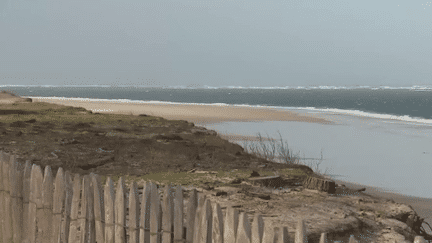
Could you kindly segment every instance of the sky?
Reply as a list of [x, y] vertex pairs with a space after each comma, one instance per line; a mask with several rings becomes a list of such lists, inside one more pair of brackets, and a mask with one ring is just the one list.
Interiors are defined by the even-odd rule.
[[432, 2], [420, 0], [364, 0], [360, 1], [332, 0], [293, 0], [289, 1], [263, 0], [143, 0], [0, 0], [0, 84], [43, 85], [125, 85], [201, 87], [205, 85], [214, 87], [227, 86], [259, 87], [312, 86], [324, 85], [345, 86], [382, 85], [391, 86], [432, 85]]

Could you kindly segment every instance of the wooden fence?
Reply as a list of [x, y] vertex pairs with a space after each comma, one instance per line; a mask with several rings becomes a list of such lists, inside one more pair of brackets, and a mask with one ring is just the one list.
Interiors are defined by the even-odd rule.
[[[78, 174], [73, 175], [59, 167], [55, 180], [53, 178], [50, 166], [46, 166], [43, 175], [39, 165], [31, 165], [28, 160], [24, 165], [16, 161], [16, 156], [0, 151], [0, 243], [33, 243], [37, 242], [48, 243], [77, 243], [122, 243], [126, 242], [141, 243], [172, 243], [176, 242], [201, 243], [288, 243], [288, 227], [281, 229], [265, 227], [262, 215], [256, 214], [251, 226], [244, 211], [239, 215], [237, 210], [229, 207], [224, 218], [219, 204], [211, 205], [211, 201], [203, 196], [198, 197], [197, 190], [193, 190], [187, 206], [185, 226], [183, 222], [183, 193], [180, 185], [175, 189], [169, 184], [163, 191], [163, 204], [161, 202], [157, 186], [153, 183], [146, 183], [140, 200], [136, 182], [130, 184], [128, 198], [123, 178], [120, 178], [115, 191], [113, 182], [109, 176], [103, 189], [99, 176], [92, 173], [82, 177]], [[299, 219], [296, 230], [295, 243], [307, 242], [304, 221]], [[320, 243], [326, 242], [326, 233], [321, 234]], [[416, 243], [425, 242], [422, 237], [416, 237]], [[350, 243], [357, 241], [351, 236]]]

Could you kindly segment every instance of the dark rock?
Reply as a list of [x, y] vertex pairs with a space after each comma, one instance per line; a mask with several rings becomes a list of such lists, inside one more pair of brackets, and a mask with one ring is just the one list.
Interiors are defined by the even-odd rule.
[[65, 138], [67, 139], [60, 139], [58, 143], [61, 145], [75, 144], [79, 144], [80, 142], [74, 139], [69, 139]]
[[259, 177], [260, 175], [258, 172], [253, 170], [253, 172], [252, 172], [250, 177]]
[[33, 119], [25, 121], [27, 123], [35, 123], [36, 121], [36, 119]]
[[27, 124], [25, 122], [21, 121], [14, 121], [16, 122], [12, 122], [10, 125], [10, 127], [18, 127], [22, 128], [27, 126]]
[[217, 192], [216, 192], [215, 196], [227, 196], [228, 195], [227, 192], [223, 191], [219, 191]]
[[239, 184], [243, 181], [242, 180], [241, 178], [237, 178], [233, 180], [232, 179], [231, 184]]
[[214, 187], [207, 184], [203, 184], [202, 187], [203, 189], [208, 190], [213, 190], [214, 188]]
[[93, 127], [88, 123], [84, 123], [80, 122], [78, 123], [73, 127], [78, 129], [81, 128], [88, 128]]
[[183, 140], [183, 138], [177, 135], [173, 135], [169, 134], [171, 135], [157, 135], [151, 138], [158, 140], [164, 140], [169, 141], [173, 140], [175, 141], [179, 141]]

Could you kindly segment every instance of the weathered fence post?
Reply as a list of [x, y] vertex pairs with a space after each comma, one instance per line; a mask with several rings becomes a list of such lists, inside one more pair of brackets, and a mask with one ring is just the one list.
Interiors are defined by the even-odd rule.
[[130, 184], [129, 191], [129, 223], [128, 230], [130, 238], [129, 237], [129, 242], [134, 243], [138, 243], [139, 239], [139, 217], [140, 213], [139, 211], [140, 207], [139, 202], [139, 197], [137, 189], [137, 185], [135, 181], [134, 182]]
[[38, 228], [41, 234], [41, 238], [42, 242], [51, 242], [52, 232], [52, 222], [53, 216], [52, 212], [53, 196], [53, 181], [51, 167], [46, 165], [44, 172], [44, 176], [42, 188], [42, 200], [43, 208], [37, 212], [38, 220]]
[[115, 221], [114, 206], [115, 194], [113, 182], [109, 176], [106, 181], [106, 183], [104, 192], [104, 196], [105, 202], [104, 200], [105, 210], [105, 242], [108, 243], [114, 243], [114, 237], [115, 233], [114, 226]]
[[213, 207], [213, 211], [212, 234], [212, 242], [215, 243], [223, 243], [224, 238], [223, 218], [223, 214], [220, 206], [219, 203], [215, 203]]
[[90, 175], [85, 175], [82, 180], [83, 180], [82, 185], [82, 189], [81, 206], [80, 215], [78, 220], [78, 224], [80, 227], [80, 234], [79, 238], [81, 243], [88, 243], [86, 242], [94, 243], [95, 241], [94, 223], [93, 210], [93, 189], [90, 183]]
[[28, 235], [28, 230], [29, 222], [28, 224], [29, 216], [29, 208], [30, 188], [30, 179], [32, 168], [32, 166], [29, 160], [27, 160], [24, 167], [23, 182], [23, 222], [22, 239], [25, 240], [29, 239]]
[[161, 243], [161, 229], [162, 223], [161, 204], [159, 194], [156, 185], [152, 184], [151, 190], [150, 217], [150, 243]]
[[250, 243], [262, 243], [264, 227], [264, 222], [262, 217], [261, 214], [256, 214], [254, 217], [254, 219], [252, 225], [252, 242]]
[[10, 193], [11, 197], [11, 204], [13, 231], [13, 242], [21, 243], [22, 239], [23, 208], [22, 188], [23, 184], [22, 177], [23, 175], [22, 164], [17, 161], [15, 155], [12, 155], [10, 162], [11, 162], [10, 167], [10, 179], [11, 189]]
[[181, 185], [178, 185], [176, 189], [174, 201], [174, 242], [178, 242], [183, 241], [183, 236], [183, 209], [184, 205], [183, 204], [183, 190]]
[[224, 229], [224, 243], [235, 243], [237, 234], [237, 230], [239, 221], [239, 218], [238, 211], [230, 206], [226, 208], [226, 215]]
[[115, 198], [115, 209], [114, 207], [115, 215], [115, 243], [125, 243], [126, 241], [126, 229], [125, 231], [126, 223], [126, 211], [124, 181], [123, 177], [120, 177], [117, 186]]
[[77, 239], [78, 227], [78, 212], [80, 200], [81, 180], [79, 174], [75, 174], [73, 184], [73, 192], [71, 208], [70, 223], [69, 238], [68, 242], [70, 243], [74, 243], [78, 241]]
[[186, 242], [188, 243], [192, 243], [194, 234], [195, 220], [196, 212], [198, 204], [198, 199], [197, 190], [194, 188], [192, 191], [188, 202], [186, 220]]
[[71, 175], [69, 171], [65, 171], [65, 198], [64, 205], [63, 218], [64, 220], [61, 225], [61, 242], [68, 243], [70, 227], [71, 215], [72, 200], [73, 194], [73, 184]]
[[150, 182], [145, 182], [143, 189], [141, 206], [140, 215], [140, 243], [148, 243], [150, 240], [150, 213], [151, 193], [152, 183]]
[[174, 209], [173, 204], [172, 187], [171, 183], [167, 185], [166, 185], [164, 189], [163, 198], [163, 202], [162, 223], [162, 227], [163, 231], [162, 242], [165, 243], [172, 243], [173, 233], [173, 215]]
[[198, 235], [198, 234], [203, 233], [200, 231], [201, 225], [201, 212], [204, 206], [206, 199], [206, 195], [204, 194], [200, 194], [198, 195], [197, 204], [198, 206], [195, 215], [194, 230], [194, 234], [193, 238], [194, 243], [196, 242]]
[[250, 243], [251, 241], [251, 228], [250, 224], [248, 220], [247, 214], [244, 212], [243, 211], [240, 215], [239, 219], [239, 223], [237, 231], [236, 243]]
[[[1, 214], [0, 221], [0, 243], [3, 243], [3, 236], [5, 232], [4, 225], [4, 218], [3, 216], [5, 211], [4, 207], [4, 203], [5, 187], [3, 184], [2, 178], [0, 178], [0, 216]], [[3, 176], [3, 168], [2, 170], [3, 164], [3, 151], [0, 151], [0, 176]]]
[[327, 243], [327, 233], [322, 233], [320, 239], [319, 243]]
[[28, 222], [28, 227], [26, 227], [29, 243], [35, 243], [36, 240], [41, 241], [37, 231], [36, 232], [36, 227], [40, 227], [39, 224], [37, 226], [37, 215], [39, 210], [43, 208], [42, 199], [42, 190], [43, 178], [41, 168], [37, 165], [33, 165], [30, 178], [30, 188], [29, 207]]
[[262, 243], [276, 243], [276, 235], [275, 228], [269, 223], [271, 222], [268, 222], [264, 224], [264, 231], [263, 236]]
[[61, 236], [62, 216], [63, 212], [62, 211], [64, 204], [66, 191], [65, 186], [65, 180], [64, 176], [63, 169], [60, 167], [57, 172], [55, 180], [55, 184], [53, 200], [53, 223], [52, 228], [53, 226], [52, 233], [53, 231], [52, 238], [52, 243], [56, 243], [61, 242]]
[[304, 220], [300, 218], [297, 223], [296, 231], [295, 236], [295, 243], [303, 243], [307, 242], [306, 228], [305, 225]]
[[212, 232], [211, 232], [213, 220], [211, 201], [207, 198], [203, 206], [201, 207], [197, 216], [195, 225], [198, 226], [194, 229], [197, 230], [197, 231], [194, 238], [194, 243], [211, 243], [212, 241]]
[[94, 207], [95, 229], [95, 235], [97, 243], [101, 242], [105, 242], [105, 237], [104, 232], [105, 234], [104, 223], [105, 219], [104, 200], [104, 192], [103, 192], [99, 175], [92, 173], [90, 173], [91, 179], [91, 183], [93, 187], [94, 193]]
[[278, 243], [287, 243], [289, 242], [289, 238], [288, 229], [287, 227], [281, 227], [279, 228]]
[[12, 221], [11, 208], [10, 185], [9, 176], [10, 158], [10, 154], [2, 152], [1, 157], [2, 162], [3, 160], [2, 169], [2, 181], [1, 179], [3, 186], [3, 212], [2, 217], [3, 223], [2, 227], [3, 231], [2, 238], [3, 236], [3, 242], [8, 243], [12, 241]]

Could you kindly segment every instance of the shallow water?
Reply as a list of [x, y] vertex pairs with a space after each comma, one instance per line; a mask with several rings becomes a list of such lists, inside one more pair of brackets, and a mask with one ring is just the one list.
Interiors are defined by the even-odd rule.
[[[383, 188], [389, 191], [412, 196], [432, 198], [432, 191], [429, 186], [432, 182], [432, 127], [422, 124], [393, 120], [373, 119], [348, 115], [314, 112], [316, 116], [335, 122], [335, 125], [299, 122], [276, 121], [254, 122], [229, 122], [206, 124], [204, 126], [222, 133], [227, 133], [256, 136], [258, 132], [265, 137], [269, 136], [279, 140], [278, 130], [294, 154], [300, 151], [300, 157], [313, 158], [320, 158], [322, 150], [324, 160], [319, 165], [320, 170], [333, 178]], [[319, 160], [304, 160], [304, 164], [310, 164], [314, 169]], [[301, 113], [307, 113], [307, 111], [295, 111]], [[244, 145], [242, 141], [237, 144]]]

